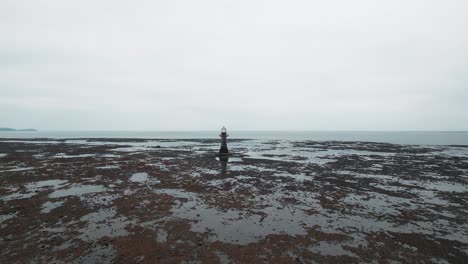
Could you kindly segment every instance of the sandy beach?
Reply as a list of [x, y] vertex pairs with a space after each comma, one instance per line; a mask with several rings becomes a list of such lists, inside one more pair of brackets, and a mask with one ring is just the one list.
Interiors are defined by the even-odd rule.
[[231, 155], [225, 159], [217, 157], [220, 140], [202, 139], [112, 139], [108, 138], [78, 139], [5, 139], [0, 139], [0, 263], [9, 263], [298, 263], [465, 263], [468, 258], [468, 146], [427, 146], [361, 142], [327, 141], [260, 140], [234, 139], [229, 141]]

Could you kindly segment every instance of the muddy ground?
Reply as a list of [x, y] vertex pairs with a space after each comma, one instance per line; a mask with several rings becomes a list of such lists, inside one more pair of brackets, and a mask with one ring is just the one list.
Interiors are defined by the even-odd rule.
[[271, 140], [232, 140], [228, 142], [232, 155], [221, 160], [216, 156], [219, 140], [74, 139], [0, 139], [0, 263], [286, 263], [468, 263], [468, 146], [423, 146], [360, 142], [326, 142]]

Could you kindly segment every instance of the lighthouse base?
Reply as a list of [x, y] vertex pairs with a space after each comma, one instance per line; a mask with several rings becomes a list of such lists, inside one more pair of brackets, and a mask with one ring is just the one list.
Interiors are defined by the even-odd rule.
[[221, 146], [220, 150], [219, 151], [219, 155], [229, 155], [229, 152], [227, 146]]

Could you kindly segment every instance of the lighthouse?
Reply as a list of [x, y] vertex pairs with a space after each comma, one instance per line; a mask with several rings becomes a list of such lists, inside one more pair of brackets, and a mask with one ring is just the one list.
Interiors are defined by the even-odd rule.
[[227, 139], [228, 135], [225, 127], [223, 126], [221, 130], [221, 134], [219, 135], [221, 138], [221, 145], [219, 153], [219, 155], [229, 155], [229, 152], [227, 146]]

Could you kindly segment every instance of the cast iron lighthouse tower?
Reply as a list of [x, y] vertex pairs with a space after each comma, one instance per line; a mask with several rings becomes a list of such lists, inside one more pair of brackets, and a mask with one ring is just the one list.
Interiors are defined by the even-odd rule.
[[221, 145], [219, 153], [221, 155], [229, 155], [229, 152], [227, 146], [227, 139], [228, 135], [225, 127], [223, 126], [221, 130], [221, 134], [219, 135], [221, 138]]

